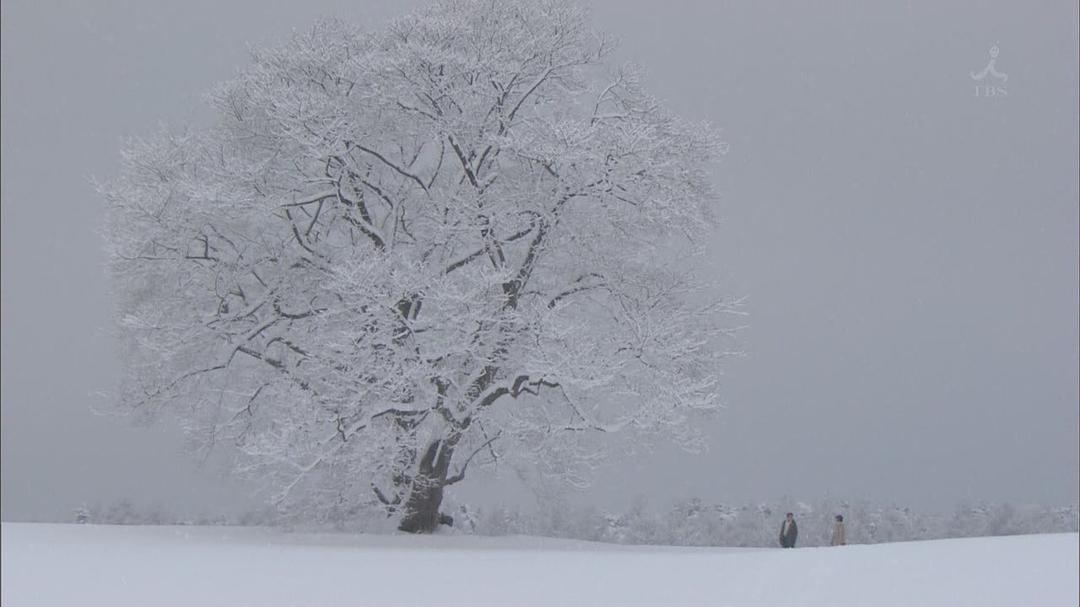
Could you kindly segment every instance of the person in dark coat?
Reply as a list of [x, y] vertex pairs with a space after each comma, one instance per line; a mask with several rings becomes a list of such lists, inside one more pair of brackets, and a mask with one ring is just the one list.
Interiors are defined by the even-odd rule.
[[782, 525], [779, 537], [781, 548], [794, 548], [796, 543], [798, 533], [798, 529], [792, 513], [788, 512], [785, 520]]

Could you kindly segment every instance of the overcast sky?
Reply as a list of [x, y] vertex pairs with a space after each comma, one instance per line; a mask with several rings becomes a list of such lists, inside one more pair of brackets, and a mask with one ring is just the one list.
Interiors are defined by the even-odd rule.
[[[612, 507], [640, 493], [656, 501], [693, 495], [724, 501], [840, 496], [937, 509], [977, 500], [1056, 504], [1076, 502], [1078, 489], [1078, 197], [1078, 14], [1073, 2], [984, 3], [824, 1], [816, 3], [594, 0], [594, 23], [623, 40], [621, 56], [647, 66], [649, 89], [684, 116], [721, 126], [731, 151], [716, 171], [724, 221], [707, 259], [725, 294], [746, 296], [750, 328], [741, 334], [746, 355], [726, 368], [726, 412], [710, 427], [713, 446], [708, 454], [688, 455], [671, 448], [616, 468], [579, 499]], [[107, 503], [122, 497], [193, 513], [245, 507], [245, 489], [210, 465], [201, 468], [182, 452], [177, 430], [165, 424], [143, 429], [90, 411], [119, 375], [109, 331], [111, 307], [100, 235], [104, 205], [89, 180], [115, 176], [122, 137], [152, 132], [158, 124], [206, 123], [202, 93], [247, 64], [247, 46], [272, 44], [328, 14], [375, 27], [416, 2], [313, 1], [285, 2], [3, 0], [2, 10], [2, 303], [2, 519], [7, 520], [69, 519], [79, 503]], [[971, 73], [983, 70], [996, 43], [1005, 94], [978, 95]], [[517, 488], [474, 482], [470, 491], [498, 500]]]

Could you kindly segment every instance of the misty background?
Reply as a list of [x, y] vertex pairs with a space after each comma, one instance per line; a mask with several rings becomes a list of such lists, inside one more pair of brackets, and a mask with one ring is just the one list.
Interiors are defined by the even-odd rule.
[[[704, 455], [661, 446], [653, 457], [615, 464], [579, 500], [611, 508], [642, 494], [656, 502], [691, 496], [717, 502], [834, 496], [939, 509], [974, 499], [1044, 504], [1074, 503], [1079, 492], [1078, 324], [1078, 7], [1070, 2], [974, 3], [828, 1], [800, 7], [778, 2], [592, 0], [594, 25], [622, 39], [620, 57], [646, 66], [649, 90], [686, 118], [711, 121], [721, 128], [731, 150], [716, 171], [723, 224], [708, 249], [708, 263], [726, 295], [745, 296], [749, 328], [740, 334], [745, 355], [725, 368], [727, 409], [709, 428], [712, 446]], [[2, 408], [2, 520], [70, 520], [78, 504], [130, 499], [188, 513], [233, 511], [251, 506], [245, 487], [212, 462], [202, 466], [183, 451], [178, 429], [168, 423], [145, 428], [91, 412], [114, 387], [118, 374], [101, 229], [105, 205], [90, 181], [115, 176], [123, 138], [153, 132], [160, 123], [204, 125], [212, 118], [200, 96], [247, 64], [248, 45], [276, 45], [322, 16], [336, 16], [374, 29], [418, 2], [259, 2], [79, 2], [4, 0], [0, 8], [2, 35], [2, 149], [0, 155]], [[490, 501], [520, 498], [521, 489], [503, 472], [501, 481], [482, 481], [476, 474], [453, 493]], [[983, 70], [995, 43], [1001, 49], [995, 67], [1008, 75], [1005, 96], [978, 95], [971, 73]]]

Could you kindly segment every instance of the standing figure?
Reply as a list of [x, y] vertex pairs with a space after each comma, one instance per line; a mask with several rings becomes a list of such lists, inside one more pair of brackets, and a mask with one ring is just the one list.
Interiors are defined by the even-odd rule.
[[785, 520], [782, 525], [779, 537], [781, 548], [794, 548], [798, 533], [798, 527], [793, 517], [793, 513], [787, 512]]
[[843, 515], [838, 514], [835, 518], [835, 525], [831, 540], [831, 546], [839, 546], [846, 545], [845, 529], [843, 520]]

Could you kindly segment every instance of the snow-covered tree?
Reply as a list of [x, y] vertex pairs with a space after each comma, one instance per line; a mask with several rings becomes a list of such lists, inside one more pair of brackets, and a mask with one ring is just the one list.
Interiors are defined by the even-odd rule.
[[693, 275], [688, 259], [712, 228], [709, 165], [723, 149], [708, 126], [684, 122], [643, 91], [635, 68], [608, 65], [612, 42], [591, 29], [584, 11], [563, 0], [446, 0], [395, 21], [380, 33], [368, 34], [336, 21], [322, 22], [277, 50], [255, 51], [252, 66], [209, 96], [217, 119], [207, 130], [164, 134], [128, 145], [120, 178], [102, 189], [110, 204], [107, 234], [118, 301], [120, 338], [127, 373], [119, 397], [122, 409], [152, 417], [170, 411], [203, 449], [223, 444], [237, 447], [239, 469], [264, 483], [273, 502], [334, 519], [372, 505], [398, 517], [401, 530], [429, 531], [438, 525], [443, 489], [463, 479], [470, 462], [536, 461], [539, 478], [584, 484], [603, 450], [595, 435], [617, 431], [668, 436], [691, 448], [699, 446], [695, 420], [715, 409], [728, 306], [709, 299], [712, 281]]

